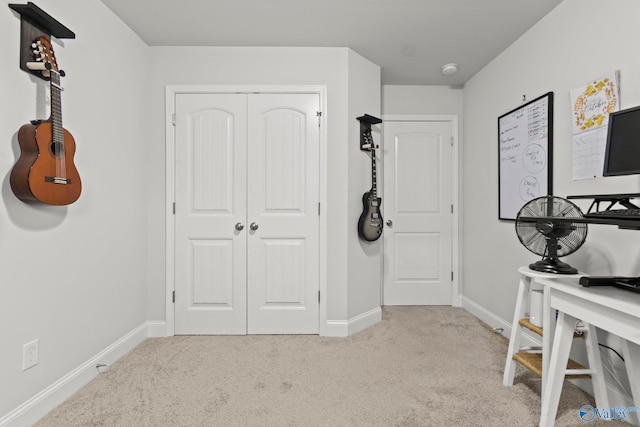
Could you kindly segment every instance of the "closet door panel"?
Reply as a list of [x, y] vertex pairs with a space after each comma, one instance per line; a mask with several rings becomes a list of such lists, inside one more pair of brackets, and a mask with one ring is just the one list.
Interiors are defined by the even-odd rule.
[[236, 229], [236, 224], [246, 224], [246, 146], [247, 142], [246, 95], [228, 94], [177, 94], [176, 99], [176, 139], [175, 156], [176, 160], [175, 269], [175, 334], [246, 334], [246, 231]]
[[256, 230], [250, 229], [248, 237], [248, 333], [319, 333], [319, 305], [318, 301], [319, 275], [318, 231], [319, 227], [318, 203], [319, 199], [319, 128], [318, 124], [319, 96], [314, 94], [257, 94], [249, 96], [248, 205], [248, 222], [257, 226]]

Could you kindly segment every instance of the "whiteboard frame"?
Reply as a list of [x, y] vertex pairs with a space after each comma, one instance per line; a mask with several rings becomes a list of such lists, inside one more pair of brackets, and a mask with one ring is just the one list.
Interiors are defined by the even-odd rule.
[[[547, 100], [547, 127], [546, 131], [547, 137], [546, 148], [546, 163], [542, 171], [536, 174], [546, 176], [547, 182], [546, 194], [540, 194], [540, 196], [548, 195], [552, 195], [553, 161], [553, 113], [554, 93], [550, 91], [498, 117], [497, 121], [498, 133], [498, 187], [499, 192], [498, 215], [499, 220], [504, 220], [515, 221], [518, 211], [514, 212], [510, 215], [502, 215], [502, 203], [509, 201], [512, 203], [513, 195], [506, 191], [506, 186], [503, 180], [504, 176], [500, 146], [501, 142], [500, 137], [502, 131], [500, 123], [502, 118], [511, 115], [520, 111], [524, 111], [532, 105], [546, 98]], [[523, 145], [529, 141], [521, 141]], [[524, 170], [523, 165], [520, 169]], [[523, 201], [523, 206], [526, 202], [527, 201]]]

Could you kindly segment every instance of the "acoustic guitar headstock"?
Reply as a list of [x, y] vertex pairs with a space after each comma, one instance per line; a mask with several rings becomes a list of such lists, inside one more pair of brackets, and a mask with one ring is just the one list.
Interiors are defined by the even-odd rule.
[[53, 48], [49, 39], [44, 36], [40, 36], [32, 43], [33, 53], [36, 62], [44, 65], [44, 69], [40, 72], [46, 77], [49, 77], [51, 71], [57, 72], [62, 76], [64, 76], [64, 72], [59, 69]]

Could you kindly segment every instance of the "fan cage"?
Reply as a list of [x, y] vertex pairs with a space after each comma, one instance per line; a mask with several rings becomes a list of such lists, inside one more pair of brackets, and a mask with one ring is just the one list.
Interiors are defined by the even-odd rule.
[[[566, 199], [554, 196], [544, 196], [532, 200], [526, 203], [517, 214], [515, 226], [517, 235], [520, 241], [528, 250], [537, 255], [554, 259], [573, 253], [581, 247], [586, 239], [588, 227], [587, 222], [571, 222], [571, 218], [582, 219], [583, 215], [579, 207]], [[534, 221], [528, 218], [539, 218]]]

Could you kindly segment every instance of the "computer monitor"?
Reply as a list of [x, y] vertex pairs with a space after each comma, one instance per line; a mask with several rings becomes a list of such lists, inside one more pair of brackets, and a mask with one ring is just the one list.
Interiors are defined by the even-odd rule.
[[631, 108], [611, 113], [609, 117], [605, 154], [603, 176], [614, 176], [623, 175], [640, 174], [640, 106]]

